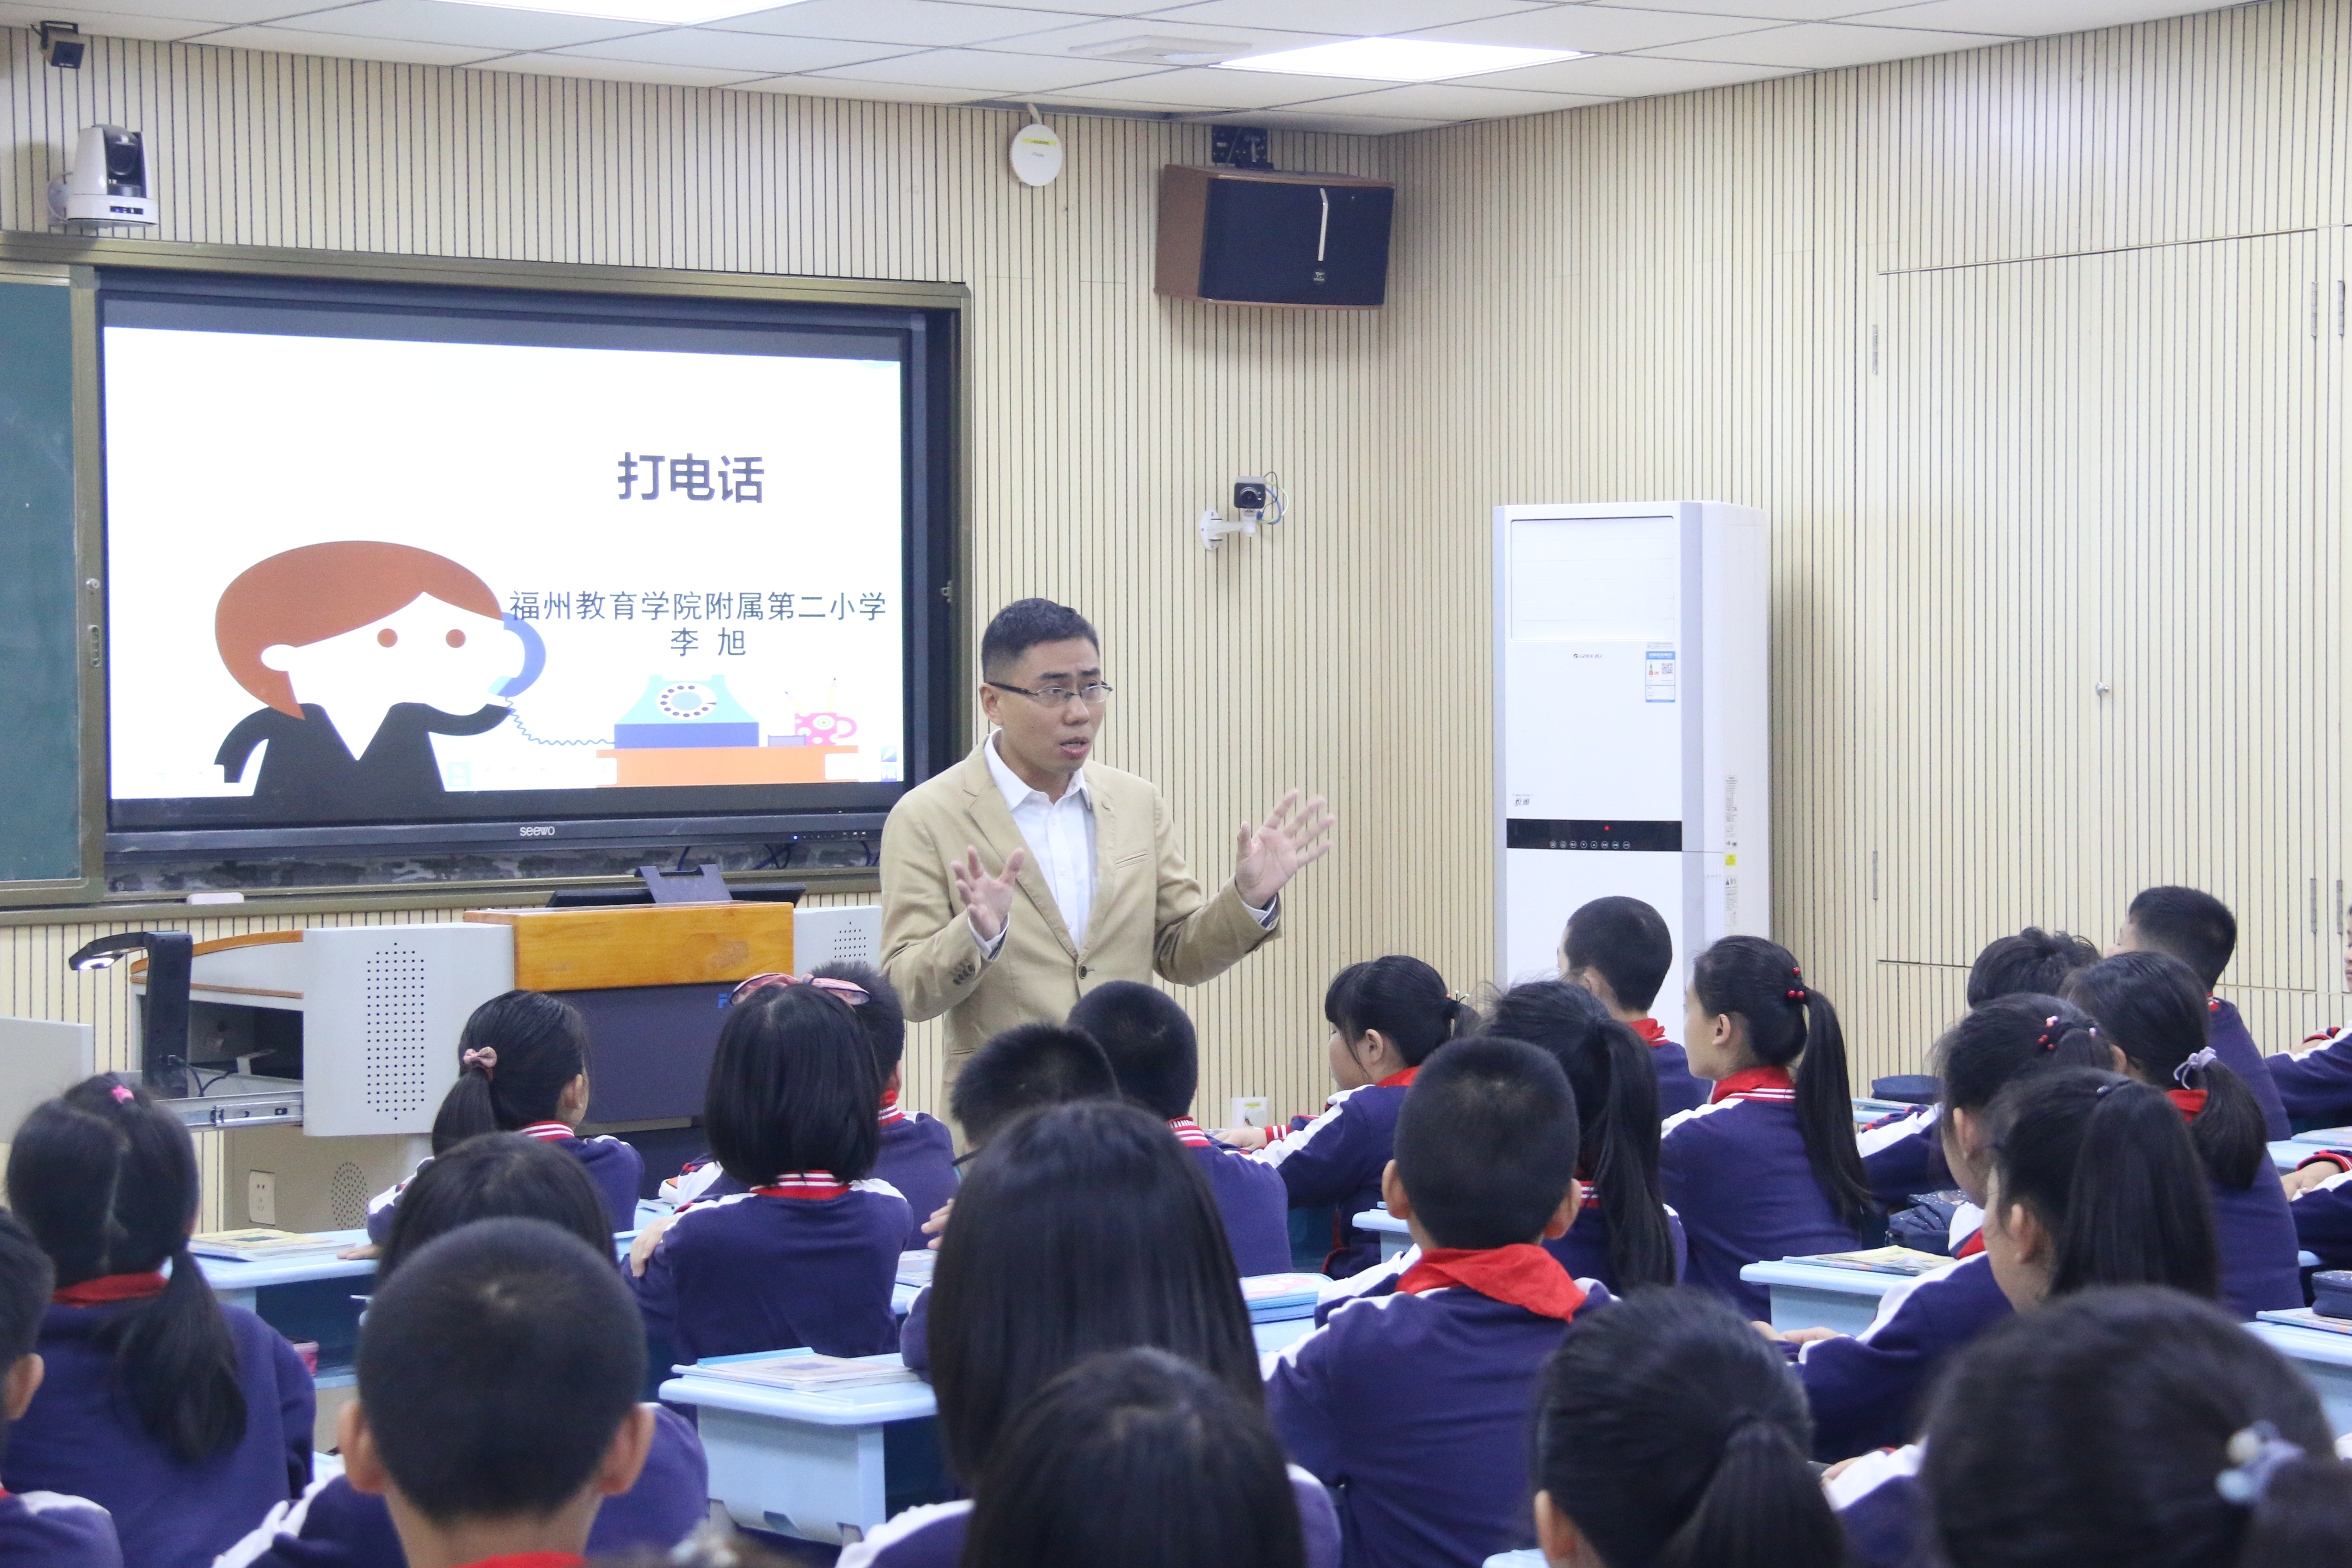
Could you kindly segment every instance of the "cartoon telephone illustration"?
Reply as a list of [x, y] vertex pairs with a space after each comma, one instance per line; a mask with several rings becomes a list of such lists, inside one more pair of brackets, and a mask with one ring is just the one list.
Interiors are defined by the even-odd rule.
[[644, 693], [615, 724], [613, 740], [616, 749], [665, 749], [760, 746], [760, 724], [728, 690], [724, 675], [685, 680], [656, 674], [649, 678]]
[[835, 712], [822, 712], [814, 714], [797, 714], [795, 726], [797, 733], [807, 738], [809, 744], [836, 744], [847, 740], [857, 732], [858, 726], [856, 720]]

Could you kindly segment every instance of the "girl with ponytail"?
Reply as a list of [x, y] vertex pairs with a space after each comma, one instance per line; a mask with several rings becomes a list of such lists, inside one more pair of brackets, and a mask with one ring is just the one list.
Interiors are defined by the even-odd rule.
[[1495, 1002], [1486, 1032], [1529, 1043], [1556, 1057], [1566, 1073], [1579, 1110], [1582, 1206], [1567, 1236], [1543, 1244], [1575, 1279], [1596, 1279], [1618, 1295], [1645, 1285], [1672, 1285], [1681, 1273], [1684, 1247], [1680, 1221], [1664, 1205], [1658, 1177], [1657, 1079], [1642, 1039], [1590, 992], [1563, 981], [1541, 981], [1516, 986]]
[[1284, 1178], [1290, 1208], [1333, 1207], [1333, 1245], [1324, 1272], [1336, 1279], [1353, 1275], [1380, 1261], [1379, 1237], [1351, 1226], [1351, 1216], [1373, 1208], [1380, 1200], [1381, 1174], [1392, 1155], [1395, 1123], [1405, 1095], [1421, 1065], [1444, 1043], [1475, 1028], [1476, 1011], [1428, 964], [1408, 955], [1391, 955], [1348, 966], [1333, 980], [1326, 996], [1329, 1062], [1338, 1089], [1321, 1115], [1278, 1130], [1237, 1129], [1219, 1135], [1275, 1167]]
[[1738, 1279], [1742, 1267], [1761, 1260], [1850, 1249], [1877, 1220], [1855, 1142], [1845, 1051], [1834, 1008], [1808, 982], [1790, 952], [1760, 937], [1742, 936], [1720, 940], [1698, 958], [1686, 997], [1685, 1047], [1694, 1074], [1714, 1083], [1709, 1103], [1667, 1121], [1659, 1155], [1664, 1196], [1681, 1216], [1689, 1242], [1688, 1279], [1725, 1298], [1757, 1321], [1769, 1317], [1768, 1292]]
[[1937, 1561], [1954, 1568], [2301, 1568], [2341, 1561], [2352, 1534], [2352, 1471], [2336, 1458], [2330, 1428], [2311, 1385], [2273, 1350], [2213, 1309], [2168, 1289], [2141, 1288], [2088, 1290], [1990, 1332], [1958, 1359], [1933, 1402], [1920, 1477]]
[[[459, 1075], [445, 1098], [432, 1130], [432, 1147], [436, 1156], [476, 1136], [509, 1131], [549, 1142], [583, 1163], [603, 1194], [614, 1231], [633, 1229], [643, 1174], [642, 1158], [633, 1146], [610, 1135], [582, 1139], [575, 1130], [586, 1115], [590, 1098], [588, 1028], [578, 1010], [558, 997], [516, 989], [486, 1001], [469, 1016], [457, 1044]], [[371, 1200], [367, 1226], [372, 1243], [381, 1247], [389, 1236], [395, 1209], [406, 1181]]]
[[137, 1089], [101, 1075], [35, 1109], [16, 1134], [5, 1170], [10, 1205], [54, 1265], [55, 1289], [37, 1346], [48, 1371], [37, 1394], [11, 1432], [5, 1479], [11, 1492], [56, 1491], [89, 1498], [111, 1511], [126, 1561], [148, 1568], [199, 1568], [237, 1540], [269, 1508], [300, 1493], [310, 1479], [314, 1398], [310, 1376], [286, 1340], [247, 1310], [221, 1306], [186, 1248], [200, 1198], [194, 1151], [186, 1128]]
[[2073, 973], [2062, 992], [2095, 1019], [2100, 1039], [2113, 1048], [2116, 1068], [2163, 1092], [2187, 1122], [2208, 1180], [2220, 1252], [2222, 1303], [2248, 1320], [2261, 1310], [2298, 1308], [2304, 1304], [2294, 1218], [2267, 1151], [2263, 1113], [2250, 1088], [2208, 1045], [2209, 1010], [2205, 987], [2188, 966], [2168, 953], [2134, 950]]
[[1779, 1356], [1727, 1306], [1694, 1289], [1642, 1290], [1579, 1322], [1546, 1367], [1537, 1409], [1535, 1521], [1545, 1559], [1560, 1568], [1837, 1568], [1843, 1558], [1841, 1532], [1808, 1459], [1811, 1424]]

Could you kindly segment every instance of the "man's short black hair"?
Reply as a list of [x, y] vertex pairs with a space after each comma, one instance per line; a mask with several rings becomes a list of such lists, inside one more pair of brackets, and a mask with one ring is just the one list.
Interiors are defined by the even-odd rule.
[[1076, 610], [1047, 599], [1034, 597], [1019, 600], [1003, 607], [992, 618], [983, 635], [981, 652], [982, 669], [985, 678], [1008, 673], [1028, 649], [1040, 644], [1082, 638], [1100, 650], [1100, 641], [1093, 626]]
[[1571, 976], [1586, 969], [1596, 971], [1608, 984], [1620, 1005], [1632, 1012], [1648, 1012], [1672, 965], [1674, 952], [1671, 933], [1660, 912], [1646, 902], [1631, 897], [1612, 896], [1591, 900], [1575, 910], [1569, 919], [1562, 941], [1563, 954]]
[[809, 972], [811, 976], [843, 980], [860, 986], [867, 993], [868, 1000], [853, 1010], [870, 1040], [884, 1081], [903, 1059], [906, 1031], [906, 1022], [901, 1000], [890, 980], [873, 965], [853, 961], [838, 961], [820, 965]]
[[949, 1109], [973, 1149], [985, 1144], [1014, 1116], [1036, 1107], [1085, 1100], [1118, 1098], [1118, 1085], [1101, 1047], [1086, 1032], [1042, 1023], [1018, 1026], [994, 1036], [964, 1061], [950, 1088]]
[[1112, 981], [1085, 994], [1069, 1016], [1069, 1026], [1093, 1037], [1108, 1058], [1121, 1093], [1167, 1121], [1189, 1115], [1198, 1083], [1197, 1039], [1193, 1026], [1182, 1007], [1166, 993], [1139, 982]]
[[1571, 1189], [1580, 1154], [1580, 1123], [1575, 1097], [1558, 1061], [1547, 1052], [1520, 1041], [1485, 1037], [1450, 1042], [1431, 1056], [1405, 1097], [1396, 1126], [1393, 1155], [1414, 1216], [1439, 1247], [1486, 1248], [1535, 1241]]
[[2029, 926], [2017, 934], [1997, 938], [1979, 952], [1967, 982], [1967, 1001], [1972, 1008], [2001, 996], [2023, 994], [2056, 996], [2068, 973], [2100, 961], [2100, 952], [2089, 940], [2063, 931], [2050, 931]]
[[54, 1284], [54, 1264], [15, 1215], [0, 1209], [0, 1373], [37, 1349], [39, 1331]]
[[2233, 955], [2238, 925], [2230, 909], [2209, 893], [2181, 886], [2159, 886], [2142, 890], [2130, 903], [2126, 915], [2136, 931], [2139, 945], [2170, 954], [2188, 965], [2210, 993]]
[[433, 1522], [548, 1517], [586, 1488], [639, 1394], [646, 1362], [645, 1329], [633, 1296], [608, 1258], [545, 1220], [498, 1217], [466, 1225], [425, 1245], [371, 1299], [358, 1347], [358, 1396], [377, 1449], [401, 1494]]

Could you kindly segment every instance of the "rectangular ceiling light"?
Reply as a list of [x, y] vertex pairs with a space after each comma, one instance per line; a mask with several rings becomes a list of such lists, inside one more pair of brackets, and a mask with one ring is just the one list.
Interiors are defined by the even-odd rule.
[[462, 3], [508, 9], [646, 24], [651, 26], [687, 26], [774, 9], [799, 0], [458, 0]]
[[1367, 37], [1233, 58], [1220, 62], [1221, 68], [1402, 82], [1434, 81], [1583, 58], [1588, 51], [1477, 45], [1414, 38]]

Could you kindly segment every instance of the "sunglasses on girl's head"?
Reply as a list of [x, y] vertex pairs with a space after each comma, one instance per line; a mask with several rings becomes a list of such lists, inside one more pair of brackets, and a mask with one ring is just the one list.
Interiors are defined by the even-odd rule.
[[782, 973], [768, 973], [749, 978], [735, 987], [729, 999], [729, 1005], [739, 1005], [750, 996], [769, 988], [803, 984], [837, 995], [849, 1006], [863, 1006], [869, 999], [869, 992], [854, 983], [831, 977], [793, 975]]

